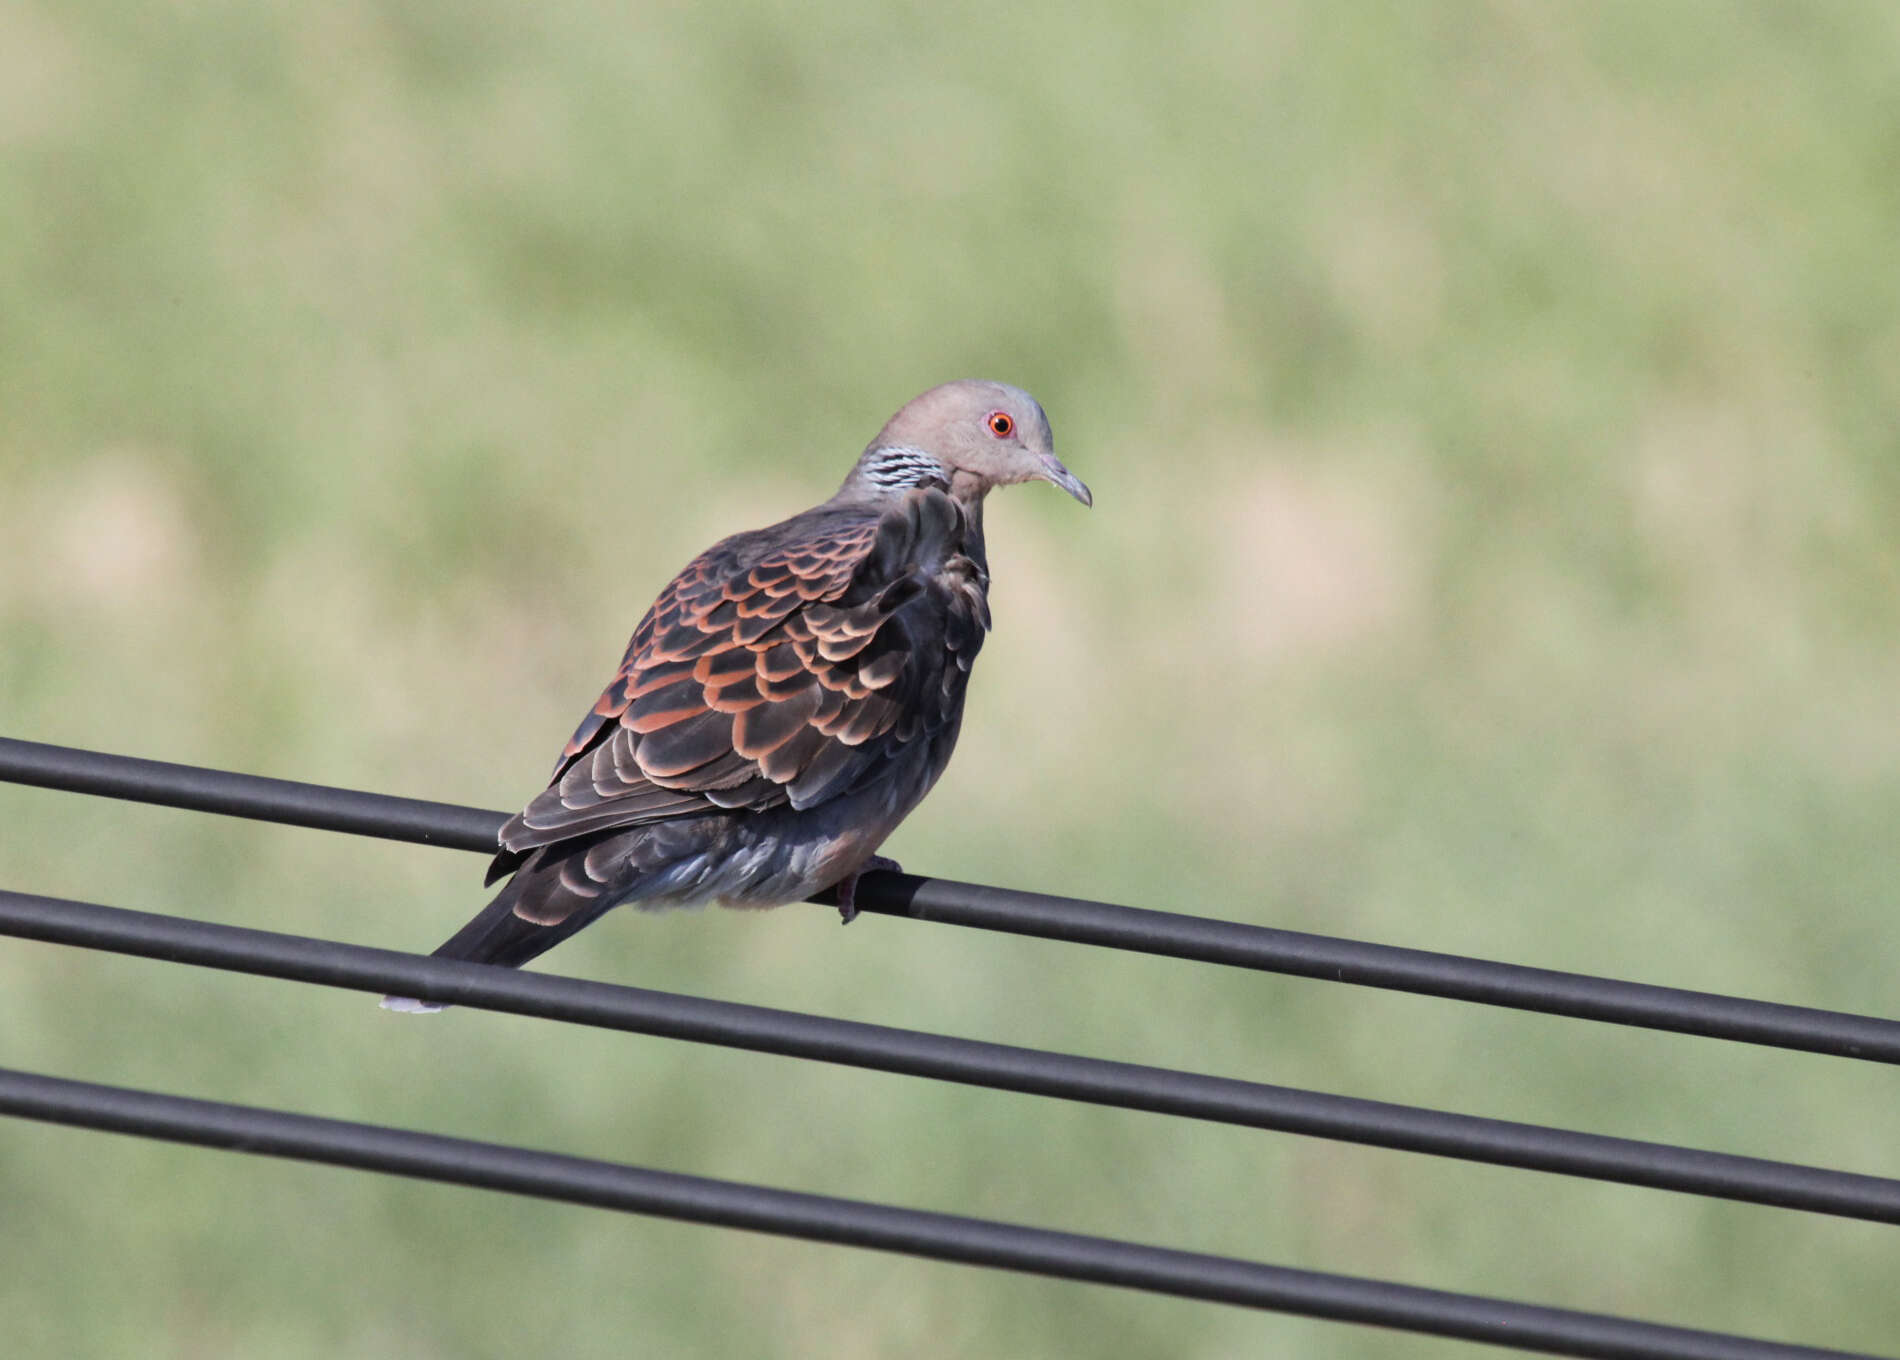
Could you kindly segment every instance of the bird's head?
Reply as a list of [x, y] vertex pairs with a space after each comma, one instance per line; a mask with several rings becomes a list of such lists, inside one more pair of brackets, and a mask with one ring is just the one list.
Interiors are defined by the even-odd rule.
[[846, 489], [878, 493], [897, 492], [934, 481], [944, 483], [961, 501], [976, 502], [994, 486], [1042, 479], [1068, 492], [1086, 506], [1092, 505], [1092, 493], [1055, 456], [1049, 422], [1039, 403], [1023, 390], [993, 381], [963, 380], [932, 388], [903, 406], [869, 445], [846, 483]]

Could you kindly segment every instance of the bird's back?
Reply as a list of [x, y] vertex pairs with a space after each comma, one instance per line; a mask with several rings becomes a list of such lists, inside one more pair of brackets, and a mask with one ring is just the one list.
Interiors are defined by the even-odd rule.
[[855, 867], [925, 794], [946, 765], [958, 732], [970, 668], [989, 624], [980, 514], [932, 486], [879, 502], [829, 502], [771, 527], [726, 538], [694, 559], [665, 589], [636, 629], [619, 671], [568, 742], [550, 787], [504, 828], [497, 875], [542, 850], [539, 878], [557, 874], [564, 887], [532, 919], [558, 919], [556, 898], [689, 902], [714, 898], [763, 905], [805, 897]]

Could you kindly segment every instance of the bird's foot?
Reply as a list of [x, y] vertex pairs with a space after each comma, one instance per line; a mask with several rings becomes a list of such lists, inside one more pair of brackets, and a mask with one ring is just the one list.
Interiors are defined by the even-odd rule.
[[836, 887], [837, 902], [842, 924], [849, 924], [860, 914], [855, 904], [855, 898], [858, 881], [864, 873], [876, 871], [889, 872], [902, 872], [901, 864], [887, 857], [873, 855], [855, 871], [840, 882]]

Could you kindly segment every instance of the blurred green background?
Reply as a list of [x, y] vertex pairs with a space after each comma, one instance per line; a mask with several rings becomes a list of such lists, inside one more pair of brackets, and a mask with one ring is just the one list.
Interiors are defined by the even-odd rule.
[[[509, 809], [528, 798], [661, 582], [710, 539], [820, 500], [895, 406], [941, 379], [996, 376], [1036, 392], [1097, 509], [1031, 486], [991, 503], [995, 617], [957, 762], [890, 848], [911, 870], [1856, 1011], [1895, 1012], [1900, 726], [1900, 8], [1879, 4], [1226, 3], [1163, 19], [1142, 7], [189, 3], [15, 0], [0, 17], [0, 731], [29, 738]], [[1900, 1337], [1894, 1230], [462, 1012], [394, 1019], [360, 996], [0, 940], [0, 1064], [1681, 1323], [1874, 1350]], [[0, 1308], [11, 1356], [945, 1355], [1455, 1357], [1470, 1347], [17, 1123], [0, 1123]], [[612, 918], [548, 959], [560, 972], [1386, 1099], [1898, 1175], [1893, 1070], [917, 925], [796, 908]], [[428, 949], [484, 901], [476, 857], [0, 787], [0, 885], [387, 946]]]

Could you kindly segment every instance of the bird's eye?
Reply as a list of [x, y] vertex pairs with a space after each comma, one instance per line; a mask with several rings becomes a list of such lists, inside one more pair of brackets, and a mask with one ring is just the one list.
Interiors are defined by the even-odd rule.
[[995, 411], [988, 416], [986, 421], [988, 428], [993, 435], [999, 438], [1006, 438], [1014, 432], [1015, 424], [1012, 417], [1003, 411]]

